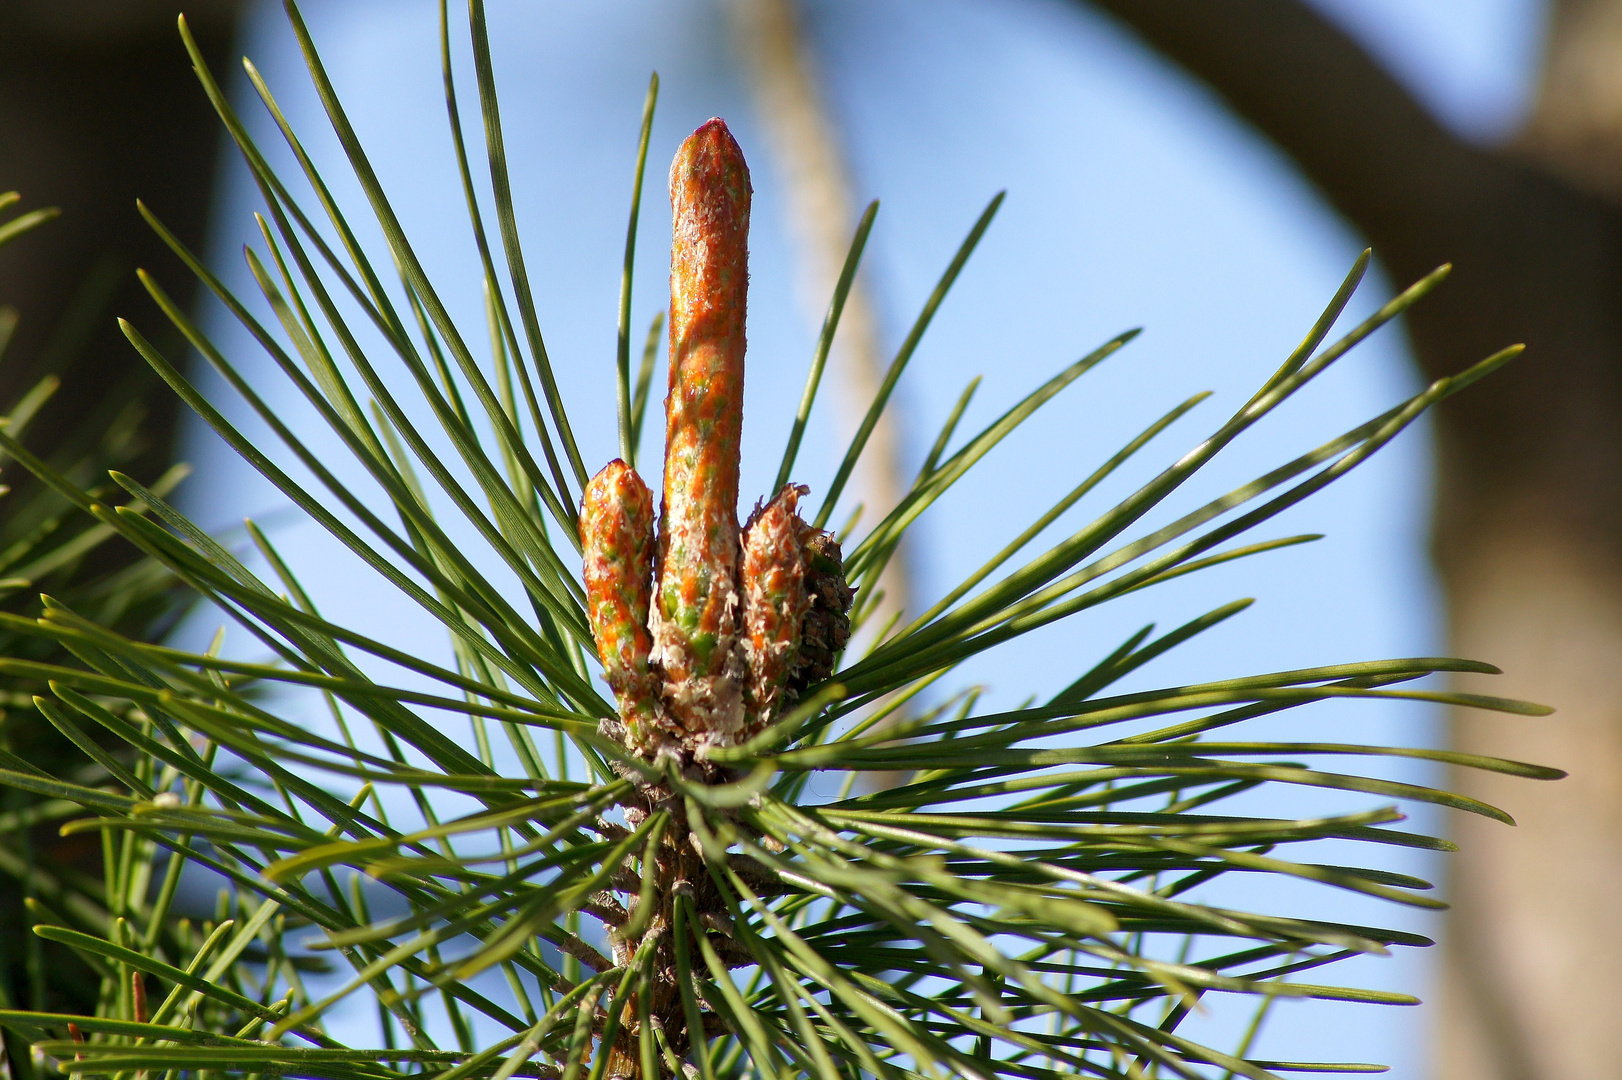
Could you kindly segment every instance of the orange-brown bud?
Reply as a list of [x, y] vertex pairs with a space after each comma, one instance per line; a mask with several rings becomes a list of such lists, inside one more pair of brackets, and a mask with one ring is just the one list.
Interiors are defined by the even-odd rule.
[[743, 723], [737, 638], [739, 610], [737, 587], [740, 545], [737, 517], [751, 189], [747, 164], [724, 122], [712, 118], [683, 142], [671, 166], [670, 181], [673, 216], [670, 321], [670, 378], [666, 409], [666, 453], [657, 591], [651, 619], [655, 662], [664, 669], [666, 701], [675, 718], [691, 733], [730, 735]]
[[584, 580], [588, 615], [608, 683], [618, 698], [620, 713], [634, 742], [640, 742], [658, 713], [657, 687], [649, 667], [651, 640], [647, 628], [652, 584], [654, 515], [651, 493], [634, 469], [618, 458], [603, 468], [586, 486], [580, 517]]
[[745, 528], [743, 541], [744, 649], [749, 672], [748, 699], [751, 727], [768, 724], [775, 713], [799, 645], [801, 627], [810, 606], [805, 579], [803, 534], [811, 530], [796, 514], [797, 500], [809, 491], [803, 486], [787, 484], [769, 504], [757, 508]]

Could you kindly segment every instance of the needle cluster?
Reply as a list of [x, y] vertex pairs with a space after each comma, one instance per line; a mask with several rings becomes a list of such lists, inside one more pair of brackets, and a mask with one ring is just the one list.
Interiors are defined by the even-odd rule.
[[[1191, 685], [1155, 685], [1153, 661], [1243, 611], [1244, 600], [1132, 634], [1047, 698], [996, 711], [951, 678], [962, 662], [1181, 576], [1317, 538], [1253, 533], [1363, 463], [1434, 405], [1514, 358], [1499, 352], [1231, 490], [1204, 493], [1177, 517], [1152, 514], [1197, 489], [1214, 457], [1443, 280], [1443, 267], [1353, 326], [1336, 328], [1369, 260], [1365, 252], [1296, 348], [1251, 398], [1172, 453], [1160, 446], [1206, 396], [1177, 400], [930, 606], [849, 642], [877, 608], [874, 584], [910, 528], [1002, 440], [1133, 338], [1125, 332], [1068, 363], [976, 431], [966, 425], [979, 381], [965, 388], [899, 505], [835, 543], [825, 532], [879, 418], [1002, 199], [976, 219], [904, 338], [815, 512], [790, 478], [877, 204], [859, 222], [786, 438], [774, 496], [740, 527], [737, 515], [749, 178], [736, 142], [713, 120], [677, 152], [663, 516], [635, 471], [665, 314], [654, 316], [639, 370], [631, 367], [631, 266], [658, 79], [648, 89], [627, 239], [616, 359], [620, 458], [592, 477], [544, 343], [515, 216], [483, 0], [470, 0], [468, 26], [484, 150], [478, 181], [462, 124], [448, 4], [440, 7], [446, 117], [486, 296], [487, 351], [443, 303], [352, 127], [294, 2], [285, 2], [313, 84], [386, 250], [371, 252], [251, 62], [247, 78], [297, 163], [296, 176], [274, 170], [181, 24], [201, 84], [260, 188], [260, 242], [244, 253], [259, 295], [239, 298], [150, 214], [148, 219], [328, 427], [378, 498], [360, 495], [149, 274], [141, 277], [158, 308], [272, 436], [252, 439], [162, 350], [127, 323], [130, 344], [196, 413], [308, 517], [448, 634], [444, 663], [363, 633], [318, 605], [264, 531], [249, 523], [252, 562], [167, 503], [164, 489], [113, 471], [122, 506], [54, 467], [0, 428], [0, 448], [99, 528], [132, 544], [231, 620], [233, 648], [181, 651], [120, 632], [57, 597], [35, 619], [0, 612], [0, 628], [53, 649], [54, 660], [2, 663], [34, 680], [37, 708], [88, 755], [75, 773], [0, 757], [0, 784], [67, 808], [63, 833], [100, 839], [107, 904], [36, 912], [35, 937], [75, 953], [100, 982], [94, 1015], [4, 1007], [13, 1075], [312, 1076], [336, 1080], [1019, 1078], [1269, 1077], [1291, 1069], [1372, 1070], [1376, 1065], [1273, 1062], [1196, 1042], [1180, 1026], [1208, 998], [1409, 1001], [1322, 978], [1342, 959], [1429, 943], [1408, 931], [1225, 906], [1211, 890], [1231, 873], [1270, 875], [1427, 909], [1429, 883], [1371, 865], [1328, 865], [1311, 853], [1318, 840], [1444, 849], [1447, 842], [1400, 828], [1402, 803], [1432, 803], [1507, 821], [1502, 811], [1453, 792], [1370, 776], [1356, 762], [1393, 755], [1550, 780], [1557, 771], [1453, 751], [1243, 738], [1243, 723], [1337, 699], [1426, 701], [1541, 716], [1535, 705], [1437, 689], [1429, 675], [1495, 670], [1470, 660], [1419, 657], [1267, 671]], [[1264, 785], [1358, 793], [1371, 801], [1343, 814], [1263, 817], [1230, 800]], [[339, 1004], [359, 999], [377, 1014], [370, 1034], [332, 1024]], [[1153, 459], [1121, 502], [1095, 506], [1098, 486]], [[185, 875], [219, 889], [212, 911], [183, 905]]]

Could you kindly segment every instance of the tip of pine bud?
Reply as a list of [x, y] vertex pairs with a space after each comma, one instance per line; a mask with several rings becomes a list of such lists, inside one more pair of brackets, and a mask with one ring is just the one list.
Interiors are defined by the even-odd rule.
[[622, 459], [615, 458], [602, 468], [588, 483], [584, 498], [589, 499], [594, 493], [605, 493], [623, 490], [641, 485], [641, 481], [635, 470]]
[[700, 126], [682, 142], [672, 163], [670, 181], [673, 198], [685, 191], [701, 191], [720, 196], [746, 215], [752, 189], [747, 164], [740, 148], [724, 120], [714, 116]]
[[607, 513], [611, 516], [617, 511], [624, 511], [641, 516], [651, 515], [651, 495], [646, 485], [634, 469], [621, 459], [615, 458], [602, 468], [588, 483], [582, 495], [580, 528], [582, 540], [586, 539], [587, 531]]

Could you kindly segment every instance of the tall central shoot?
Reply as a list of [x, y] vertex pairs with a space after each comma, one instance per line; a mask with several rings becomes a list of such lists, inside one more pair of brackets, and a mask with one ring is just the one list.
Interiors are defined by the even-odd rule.
[[722, 120], [710, 119], [681, 144], [670, 171], [673, 230], [670, 311], [669, 389], [666, 404], [666, 448], [656, 604], [650, 618], [655, 662], [663, 667], [666, 702], [676, 721], [689, 732], [735, 733], [743, 724], [742, 675], [735, 646], [741, 605], [737, 583], [741, 549], [737, 515], [748, 277], [748, 236], [752, 187], [743, 154]]
[[[794, 685], [825, 674], [822, 663], [800, 662], [801, 642], [814, 607], [824, 607], [813, 624], [817, 657], [844, 646], [851, 591], [844, 584], [837, 545], [795, 513], [803, 487], [789, 483], [740, 530], [737, 513], [744, 376], [751, 183], [743, 154], [722, 119], [710, 119], [680, 145], [669, 174], [673, 217], [669, 369], [663, 499], [656, 547], [648, 489], [630, 466], [616, 458], [587, 485], [580, 521], [593, 632], [619, 707], [619, 721], [604, 726], [628, 746], [651, 759], [670, 753], [687, 762], [702, 758], [708, 747], [730, 745], [769, 721]], [[807, 565], [816, 567], [815, 581], [807, 582]]]

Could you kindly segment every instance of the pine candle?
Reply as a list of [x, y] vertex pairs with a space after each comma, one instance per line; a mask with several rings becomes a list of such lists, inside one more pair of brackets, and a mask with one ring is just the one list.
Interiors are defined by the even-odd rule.
[[666, 403], [666, 452], [656, 602], [651, 617], [654, 657], [663, 670], [665, 699], [674, 719], [690, 734], [735, 734], [744, 724], [741, 659], [736, 646], [741, 603], [737, 584], [740, 549], [737, 513], [748, 275], [747, 243], [752, 189], [744, 156], [723, 121], [711, 118], [682, 143], [669, 171], [674, 233], [671, 264], [669, 391]]
[[[583, 501], [580, 524], [590, 622], [619, 713], [619, 726], [607, 729], [647, 758], [672, 753], [687, 761], [702, 757], [706, 747], [731, 744], [764, 726], [805, 687], [808, 675], [826, 678], [834, 655], [848, 637], [849, 589], [842, 580], [837, 543], [797, 517], [797, 502], [809, 489], [791, 483], [755, 511], [742, 531], [737, 516], [748, 275], [749, 173], [741, 151], [722, 120], [712, 118], [684, 140], [669, 173], [674, 226], [671, 278], [669, 391], [666, 402], [666, 453], [657, 545], [649, 490], [632, 468], [617, 458], [590, 481]], [[816, 643], [810, 665], [799, 654], [808, 626]]]

